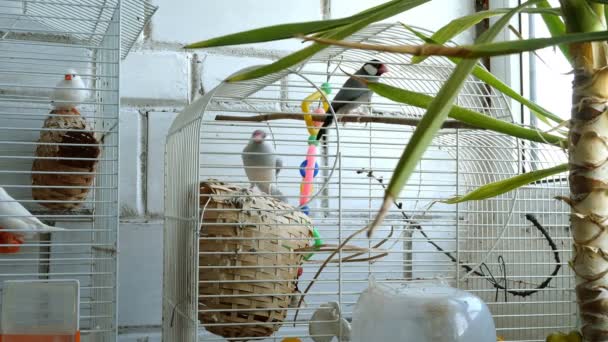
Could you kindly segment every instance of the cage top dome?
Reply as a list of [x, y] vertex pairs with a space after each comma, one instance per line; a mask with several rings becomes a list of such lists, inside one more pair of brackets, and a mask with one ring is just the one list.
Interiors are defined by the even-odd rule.
[[[419, 63], [413, 64], [411, 55], [361, 50], [332, 46], [321, 51], [305, 61], [290, 68], [255, 79], [231, 83], [223, 82], [185, 108], [174, 121], [168, 135], [174, 134], [189, 126], [188, 134], [195, 132], [193, 136], [184, 137], [191, 143], [200, 143], [201, 139], [216, 139], [219, 130], [230, 132], [233, 140], [246, 137], [249, 130], [264, 124], [271, 131], [275, 129], [291, 129], [304, 126], [295, 120], [303, 120], [302, 104], [308, 96], [317, 91], [327, 82], [334, 90], [328, 97], [329, 102], [340, 89], [347, 78], [364, 64], [373, 59], [379, 60], [387, 66], [389, 71], [380, 77], [380, 82], [411, 91], [432, 96], [437, 94], [456, 66], [446, 57], [430, 57]], [[466, 134], [453, 134], [448, 131], [441, 131], [436, 138], [436, 143], [456, 157], [455, 149], [460, 146], [461, 156], [469, 158], [471, 162], [461, 163], [461, 167], [474, 173], [469, 177], [484, 178], [483, 183], [499, 180], [521, 168], [517, 159], [519, 140], [510, 136], [482, 130], [465, 129]], [[508, 122], [513, 122], [509, 101], [502, 93], [474, 77], [469, 75], [456, 100], [456, 105]], [[395, 102], [374, 94], [369, 108], [356, 110], [361, 123], [374, 122], [384, 124], [397, 121], [392, 119], [418, 119], [425, 114], [426, 109]], [[401, 45], [417, 45], [425, 43], [400, 23], [380, 23], [368, 27], [348, 37], [348, 41], [372, 44]], [[549, 163], [562, 162], [566, 159], [564, 152], [556, 148], [536, 148], [534, 143], [526, 153], [538, 154], [529, 160], [541, 160]], [[481, 164], [474, 162], [479, 159], [504, 162], [500, 172], [488, 172]], [[331, 129], [335, 131], [337, 149], [340, 150], [340, 125], [332, 125]], [[432, 32], [416, 29], [430, 37]], [[233, 74], [257, 67], [251, 66]], [[542, 166], [538, 164], [530, 168], [535, 169]], [[478, 148], [483, 148], [482, 157]]]
[[[36, 41], [49, 39], [48, 33], [61, 38], [63, 43], [91, 48], [103, 47], [105, 39], [109, 37], [120, 37], [120, 54], [121, 60], [125, 58], [137, 40], [144, 27], [156, 11], [158, 7], [152, 4], [150, 0], [108, 0], [100, 2], [81, 0], [53, 1], [38, 1], [14, 0], [3, 2], [3, 10], [11, 14], [0, 18], [0, 26], [9, 28], [5, 33], [9, 38]], [[121, 21], [120, 33], [110, 24], [118, 21], [118, 13]], [[11, 17], [16, 14], [22, 16], [23, 20], [13, 23]], [[106, 51], [110, 48], [105, 46]]]

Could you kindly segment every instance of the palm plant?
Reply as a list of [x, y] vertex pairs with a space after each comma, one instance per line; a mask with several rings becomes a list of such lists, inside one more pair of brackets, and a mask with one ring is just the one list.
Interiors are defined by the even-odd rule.
[[[436, 55], [449, 57], [456, 65], [454, 71], [434, 98], [425, 95], [379, 83], [369, 82], [368, 87], [378, 94], [395, 101], [427, 109], [399, 161], [385, 193], [384, 201], [373, 223], [365, 228], [370, 236], [404, 186], [432, 139], [448, 116], [471, 125], [528, 140], [555, 145], [569, 150], [569, 163], [547, 169], [534, 171], [481, 187], [468, 194], [447, 200], [448, 203], [486, 199], [569, 169], [570, 196], [562, 199], [571, 206], [571, 229], [573, 240], [573, 257], [570, 263], [576, 277], [576, 290], [582, 323], [582, 333], [586, 341], [608, 341], [608, 209], [608, 51], [606, 21], [608, 14], [608, 0], [560, 0], [560, 7], [552, 8], [546, 0], [530, 0], [516, 8], [479, 12], [450, 22], [429, 38], [412, 29], [426, 44], [418, 46], [391, 46], [350, 43], [341, 40], [366, 26], [423, 4], [432, 0], [393, 0], [346, 18], [279, 25], [237, 33], [188, 45], [187, 49], [261, 42], [297, 37], [314, 41], [311, 45], [268, 65], [233, 76], [228, 81], [236, 81], [257, 78], [296, 65], [332, 44], [355, 48], [416, 55], [412, 62], [419, 62], [427, 56]], [[556, 115], [523, 97], [478, 65], [478, 58], [531, 51], [557, 45], [572, 65], [574, 77], [571, 119], [565, 123]], [[503, 122], [473, 111], [454, 106], [454, 100], [465, 80], [471, 73], [525, 106], [542, 121], [570, 129], [567, 138]], [[552, 37], [501, 42], [492, 42], [498, 33], [505, 28], [512, 17], [519, 13], [542, 15]], [[471, 45], [449, 47], [442, 44], [489, 16], [500, 18]]]

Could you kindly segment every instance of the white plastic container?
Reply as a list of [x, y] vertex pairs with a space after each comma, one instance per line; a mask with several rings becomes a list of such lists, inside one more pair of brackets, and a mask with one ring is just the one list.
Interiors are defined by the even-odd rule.
[[446, 285], [439, 282], [430, 282], [398, 287], [393, 287], [370, 280], [370, 287], [361, 294], [353, 312], [352, 333], [352, 342], [389, 341], [412, 342], [497, 342], [494, 321], [486, 304], [479, 298], [467, 292]]
[[0, 324], [0, 341], [5, 342], [80, 342], [79, 321], [79, 282], [75, 280], [29, 280], [15, 281], [11, 280], [3, 282], [2, 305]]

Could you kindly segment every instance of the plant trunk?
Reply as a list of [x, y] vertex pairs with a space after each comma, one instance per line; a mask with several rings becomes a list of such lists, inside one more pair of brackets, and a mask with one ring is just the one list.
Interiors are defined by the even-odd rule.
[[572, 208], [571, 227], [573, 242], [573, 256], [570, 264], [576, 276], [576, 294], [582, 322], [581, 331], [586, 342], [608, 341], [608, 230], [608, 153], [608, 71], [606, 67], [605, 42], [580, 44], [571, 46], [571, 52], [575, 59], [575, 74], [573, 84], [573, 103], [569, 141], [570, 185], [571, 195], [569, 202]]

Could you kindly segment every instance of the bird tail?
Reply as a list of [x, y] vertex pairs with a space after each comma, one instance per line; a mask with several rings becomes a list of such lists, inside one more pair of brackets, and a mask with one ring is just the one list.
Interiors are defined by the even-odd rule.
[[326, 128], [321, 128], [321, 130], [320, 128], [316, 137], [316, 140], [319, 141], [325, 136], [327, 132]]
[[329, 127], [333, 122], [333, 114], [332, 116], [331, 113], [325, 118], [323, 125], [322, 126], [319, 130], [316, 137], [317, 141], [321, 140], [327, 133], [327, 127]]
[[34, 239], [37, 235], [46, 233], [50, 233], [55, 232], [68, 230], [65, 228], [46, 225], [41, 225], [43, 226], [38, 225], [36, 228], [32, 229], [28, 229], [20, 230], [19, 233], [21, 235], [26, 239]]
[[27, 240], [36, 238], [39, 234], [51, 233], [54, 232], [63, 231], [68, 230], [65, 228], [46, 225], [43, 224], [42, 226], [39, 225], [32, 229], [28, 229], [20, 230], [18, 234]]
[[40, 230], [40, 233], [54, 232], [57, 231], [64, 231], [68, 229], [66, 228], [58, 227], [46, 225]]

